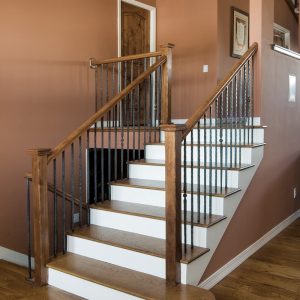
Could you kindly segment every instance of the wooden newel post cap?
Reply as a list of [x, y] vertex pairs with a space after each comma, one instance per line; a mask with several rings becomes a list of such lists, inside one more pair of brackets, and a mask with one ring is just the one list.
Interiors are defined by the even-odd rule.
[[27, 150], [27, 153], [32, 156], [45, 156], [50, 154], [51, 153], [51, 149], [49, 148], [40, 148], [36, 149], [31, 149]]
[[175, 47], [175, 44], [169, 43], [161, 45], [160, 44], [160, 48], [170, 48], [171, 49]]
[[186, 126], [183, 124], [184, 125], [170, 124], [164, 124], [160, 126], [160, 128], [162, 131], [169, 132], [183, 131], [186, 130]]

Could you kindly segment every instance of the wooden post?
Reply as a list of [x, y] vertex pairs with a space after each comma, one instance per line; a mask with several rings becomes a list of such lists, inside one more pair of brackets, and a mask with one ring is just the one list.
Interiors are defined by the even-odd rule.
[[169, 43], [170, 44], [165, 45], [161, 45], [160, 48], [163, 55], [167, 56], [167, 61], [162, 67], [162, 104], [161, 111], [161, 124], [170, 124], [171, 122], [171, 92], [172, 70], [172, 50], [174, 47], [174, 45]]
[[165, 133], [165, 153], [166, 157], [165, 161], [166, 165], [165, 169], [166, 185], [166, 230], [166, 280], [169, 285], [175, 285], [180, 282], [180, 261], [182, 257], [181, 228], [181, 150], [182, 134], [186, 126], [177, 126], [173, 124], [160, 126]]
[[35, 149], [27, 151], [32, 155], [32, 179], [33, 211], [34, 211], [33, 216], [34, 244], [35, 270], [35, 284], [40, 286], [47, 284], [48, 278], [48, 274], [46, 266], [49, 260], [49, 227], [48, 204], [47, 194], [48, 190], [47, 183], [47, 166], [48, 156], [51, 150], [52, 149]]

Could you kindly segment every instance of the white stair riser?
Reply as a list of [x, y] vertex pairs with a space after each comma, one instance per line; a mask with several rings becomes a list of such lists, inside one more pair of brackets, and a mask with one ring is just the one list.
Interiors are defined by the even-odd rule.
[[[159, 166], [136, 164], [129, 164], [129, 176], [130, 178], [150, 180], [154, 180], [165, 181], [165, 166]], [[222, 187], [225, 187], [226, 181], [226, 171], [222, 171], [217, 169], [212, 169], [212, 173], [207, 167], [206, 172], [201, 167], [199, 177], [200, 185], [204, 185], [205, 181], [205, 174], [208, 181], [211, 175], [212, 181], [213, 186], [221, 186], [221, 181], [222, 183]], [[238, 183], [239, 185], [238, 179], [239, 171], [229, 170], [227, 172], [227, 187], [238, 188]], [[191, 168], [187, 168], [186, 177], [187, 183], [191, 183], [193, 178], [193, 184], [198, 184], [198, 168], [193, 168], [193, 176], [191, 176]], [[183, 183], [184, 173], [183, 168], [182, 167], [181, 177]], [[217, 178], [217, 183], [215, 182], [215, 178]], [[221, 174], [222, 175], [222, 182], [221, 180]], [[207, 180], [206, 184], [208, 184]]]
[[[166, 237], [165, 233], [165, 221], [163, 220], [142, 217], [101, 210], [91, 209], [91, 224], [130, 232], [163, 239], [167, 238]], [[207, 228], [199, 227], [194, 226], [194, 246], [206, 247], [207, 243]], [[191, 229], [190, 225], [187, 225], [187, 243], [191, 245]], [[182, 236], [184, 232], [183, 228], [184, 226], [182, 224]]]
[[[83, 239], [78, 237], [68, 236], [68, 252], [69, 252], [101, 261], [116, 265], [140, 272], [155, 276], [162, 278], [165, 278], [165, 259], [160, 257], [152, 256], [147, 254], [109, 245], [102, 243], [98, 243], [94, 241]], [[181, 275], [185, 278], [186, 274]]]
[[107, 300], [131, 300], [142, 299], [107, 287], [106, 287], [84, 279], [55, 270], [50, 268], [48, 271], [48, 284], [57, 288], [61, 289], [65, 291], [90, 300], [99, 300], [99, 298]]
[[[211, 151], [209, 145], [206, 148], [206, 162], [214, 162], [221, 163], [221, 156], [223, 159], [222, 163], [228, 163], [228, 164], [232, 161], [233, 166], [237, 165], [238, 167], [240, 155], [241, 152], [241, 164], [251, 164], [251, 154], [252, 148], [247, 148], [243, 147], [241, 148], [237, 147], [233, 147], [231, 152], [229, 148], [223, 147], [222, 152], [220, 147], [211, 146]], [[146, 159], [165, 160], [165, 145], [153, 145], [146, 145]], [[193, 145], [193, 160], [195, 164], [198, 160], [198, 147]], [[191, 162], [191, 146], [186, 146], [186, 158], [187, 162]], [[204, 146], [200, 146], [200, 162], [204, 162], [205, 155]], [[184, 152], [182, 146], [181, 157], [182, 163], [184, 160]]]
[[[111, 195], [112, 199], [125, 202], [132, 203], [148, 205], [163, 207], [165, 207], [165, 191], [159, 190], [154, 190], [138, 188], [131, 187], [125, 186], [119, 186], [111, 185]], [[227, 201], [227, 196], [226, 200], [222, 197], [212, 197], [211, 201], [212, 203], [212, 214], [223, 215], [224, 201]], [[209, 196], [204, 197], [203, 195], [200, 195], [200, 212], [204, 213], [204, 198], [206, 198], [207, 207], [209, 207]], [[193, 198], [194, 206], [194, 211], [198, 211], [198, 198], [195, 194]], [[187, 210], [190, 211], [191, 209], [191, 195], [187, 193]], [[183, 206], [183, 194], [182, 196], [182, 208]]]
[[[225, 143], [231, 144], [235, 144], [245, 143], [247, 144], [252, 143], [252, 133], [247, 130], [238, 130], [240, 129], [235, 130], [225, 129], [225, 127], [222, 131], [222, 138]], [[253, 143], [264, 143], [264, 128], [253, 129]], [[221, 136], [221, 129], [212, 129], [211, 131], [212, 139], [213, 143], [219, 143]], [[193, 143], [199, 141], [198, 134], [198, 130], [194, 128], [193, 133]], [[200, 143], [204, 143], [205, 139], [205, 130], [200, 128]], [[210, 140], [210, 131], [208, 128], [206, 131], [206, 141], [209, 142]], [[161, 141], [164, 142], [165, 140], [165, 134], [162, 130], [161, 135]], [[192, 132], [187, 137], [187, 142], [191, 142]]]

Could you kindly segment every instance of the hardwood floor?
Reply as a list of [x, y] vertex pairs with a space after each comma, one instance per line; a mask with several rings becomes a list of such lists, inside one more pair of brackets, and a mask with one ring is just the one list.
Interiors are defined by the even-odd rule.
[[244, 300], [253, 299], [258, 300], [269, 299], [300, 300], [300, 219], [299, 219], [286, 229], [262, 248], [211, 290], [214, 294], [217, 300]]
[[27, 276], [27, 271], [25, 268], [0, 260], [0, 300], [15, 300], [13, 299], [21, 300], [29, 299], [36, 300], [72, 300], [70, 299], [78, 300], [83, 298], [71, 295], [67, 293], [52, 287], [47, 286], [43, 287], [34, 287], [30, 282], [26, 282], [25, 279]]

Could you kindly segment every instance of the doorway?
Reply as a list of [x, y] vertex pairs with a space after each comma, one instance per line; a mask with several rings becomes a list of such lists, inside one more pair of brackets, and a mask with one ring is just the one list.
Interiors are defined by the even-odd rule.
[[[118, 12], [119, 16], [118, 48], [119, 56], [127, 56], [156, 51], [156, 46], [155, 40], [156, 38], [156, 30], [155, 26], [156, 16], [156, 8], [134, 0], [120, 0]], [[145, 83], [142, 87], [143, 90], [139, 90], [139, 95], [135, 93], [126, 99], [121, 109], [122, 113], [123, 124], [128, 126], [145, 125], [146, 115], [146, 111], [153, 110], [151, 103], [154, 103], [154, 93], [150, 99], [146, 98], [146, 90], [150, 88], [149, 83]], [[152, 63], [151, 59], [147, 60], [142, 59], [136, 60], [126, 63], [125, 61], [121, 66], [119, 77], [120, 87], [124, 88], [136, 78]], [[151, 81], [151, 87], [154, 88], [155, 77], [152, 76]]]

